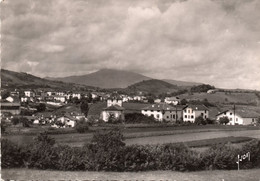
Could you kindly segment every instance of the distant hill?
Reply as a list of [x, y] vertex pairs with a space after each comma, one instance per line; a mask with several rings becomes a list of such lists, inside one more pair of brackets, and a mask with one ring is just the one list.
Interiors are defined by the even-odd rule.
[[70, 82], [70, 84], [58, 81], [54, 81], [45, 79], [29, 74], [21, 72], [16, 72], [8, 70], [2, 69], [1, 70], [1, 87], [6, 88], [15, 88], [19, 87], [20, 88], [56, 88], [71, 89], [74, 85], [74, 87], [79, 86], [77, 87], [82, 87], [81, 85], [71, 84]]
[[160, 80], [154, 79], [150, 79], [152, 80], [146, 80], [139, 82], [127, 87], [125, 90], [125, 91], [130, 93], [133, 92], [137, 92], [139, 91], [149, 93], [158, 94], [170, 92], [174, 92], [178, 90], [178, 86], [170, 84], [170, 83]]
[[176, 80], [164, 79], [162, 80], [171, 84], [179, 86], [188, 87], [200, 85], [203, 83], [192, 82], [180, 81]]
[[144, 80], [148, 80], [152, 78], [144, 76], [140, 74], [127, 71], [110, 69], [102, 69], [98, 71], [93, 73], [79, 76], [72, 76], [60, 78], [48, 78], [48, 79], [61, 81], [70, 83], [74, 83], [87, 85], [96, 87], [105, 88], [125, 88], [130, 85]]

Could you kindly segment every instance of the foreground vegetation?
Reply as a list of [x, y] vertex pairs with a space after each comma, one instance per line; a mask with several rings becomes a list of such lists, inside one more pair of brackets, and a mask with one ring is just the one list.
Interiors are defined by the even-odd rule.
[[126, 145], [123, 141], [123, 136], [118, 129], [98, 132], [92, 138], [91, 143], [87, 143], [82, 147], [76, 147], [64, 146], [55, 144], [55, 140], [47, 135], [43, 133], [36, 137], [33, 144], [19, 146], [7, 140], [3, 139], [1, 148], [2, 154], [2, 167], [7, 168], [24, 167], [42, 169], [65, 170], [111, 171], [137, 171], [160, 170], [195, 171], [213, 169], [237, 169], [236, 163], [238, 154], [244, 154], [250, 151], [250, 161], [244, 160], [240, 167], [241, 169], [246, 168], [260, 168], [260, 140], [253, 140], [245, 144], [240, 148], [232, 146], [231, 144], [218, 144], [214, 145], [202, 153], [190, 149], [187, 145], [181, 144], [142, 145]]

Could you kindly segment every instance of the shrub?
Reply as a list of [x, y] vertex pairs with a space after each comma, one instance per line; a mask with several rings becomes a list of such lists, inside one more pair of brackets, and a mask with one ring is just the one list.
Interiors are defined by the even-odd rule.
[[210, 149], [206, 150], [203, 154], [203, 159], [204, 167], [207, 169], [225, 169], [229, 170], [232, 169], [236, 169], [237, 167], [236, 160], [237, 162], [237, 156], [240, 150], [234, 147], [229, 143], [226, 144], [220, 144], [212, 146]]
[[23, 166], [23, 159], [25, 156], [25, 155], [21, 148], [17, 145], [10, 141], [6, 139], [2, 139], [1, 142], [1, 164], [2, 168], [8, 168], [19, 167]]
[[92, 139], [91, 144], [86, 144], [84, 147], [88, 155], [85, 167], [89, 170], [95, 170], [97, 171], [102, 170], [119, 171], [123, 170], [122, 163], [122, 161], [120, 165], [120, 163], [122, 155], [120, 151], [125, 145], [123, 141], [123, 136], [120, 131], [119, 129], [108, 130], [110, 131], [101, 132], [97, 132], [94, 134]]
[[194, 123], [198, 125], [206, 125], [207, 123], [205, 119], [201, 116], [199, 116], [195, 118], [195, 122]]
[[79, 120], [76, 124], [75, 128], [77, 132], [82, 133], [84, 133], [88, 131], [89, 130], [88, 123], [84, 120], [86, 119], [81, 119], [83, 120]]
[[229, 121], [228, 117], [221, 117], [219, 120], [220, 125], [221, 124], [225, 124], [225, 125], [229, 123]]
[[57, 162], [59, 153], [56, 152], [54, 148], [55, 140], [47, 135], [47, 133], [41, 133], [35, 138], [34, 139], [34, 143], [31, 145], [27, 147], [27, 152], [29, 153], [29, 157], [27, 159], [27, 163], [28, 167], [32, 168], [45, 169], [56, 169]]
[[13, 117], [11, 120], [11, 122], [14, 124], [12, 125], [17, 125], [20, 121], [18, 117]]
[[249, 152], [250, 154], [250, 160], [249, 162], [245, 160], [245, 161], [242, 161], [245, 162], [246, 161], [248, 163], [240, 164], [242, 165], [241, 168], [249, 168], [258, 167], [259, 169], [260, 165], [260, 141], [258, 140], [253, 140], [249, 142], [244, 145], [243, 146], [240, 152], [240, 155], [245, 154]]
[[154, 123], [157, 121], [153, 118], [155, 117], [149, 117], [144, 115], [140, 113], [129, 113], [125, 115], [125, 123]]
[[84, 170], [85, 168], [85, 160], [84, 160], [86, 152], [85, 153], [84, 149], [79, 148], [75, 148], [67, 146], [60, 146], [60, 145], [58, 146], [53, 148], [55, 153], [58, 155], [57, 162], [55, 162], [55, 167], [59, 170], [72, 170], [70, 171], [77, 170]]

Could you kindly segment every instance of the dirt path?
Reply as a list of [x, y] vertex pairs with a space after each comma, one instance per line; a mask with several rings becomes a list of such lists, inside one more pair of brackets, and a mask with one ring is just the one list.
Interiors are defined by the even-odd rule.
[[7, 180], [7, 179], [18, 180], [92, 180], [90, 181], [98, 180], [115, 181], [119, 180], [130, 181], [149, 181], [153, 180], [172, 181], [218, 181], [260, 181], [260, 169], [243, 170], [237, 171], [238, 170], [226, 171], [221, 171], [217, 170], [213, 171], [187, 172], [163, 171], [136, 172], [88, 172], [84, 171], [78, 172], [56, 171], [41, 170], [19, 169], [4, 169], [1, 171], [2, 175], [2, 179]]

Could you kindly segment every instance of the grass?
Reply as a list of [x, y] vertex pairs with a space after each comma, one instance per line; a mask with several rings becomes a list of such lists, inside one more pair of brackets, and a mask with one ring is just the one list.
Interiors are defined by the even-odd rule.
[[128, 180], [126, 181], [135, 180], [140, 180], [147, 181], [153, 180], [184, 181], [182, 180], [191, 181], [237, 181], [256, 181], [260, 180], [260, 169], [241, 170], [237, 171], [237, 170], [224, 171], [216, 170], [210, 171], [188, 172], [164, 171], [133, 172], [101, 172], [79, 171], [57, 171], [43, 170], [21, 169], [4, 169], [0, 172], [2, 172], [2, 176], [1, 176], [3, 180], [52, 180], [119, 180]]
[[[185, 142], [208, 139], [220, 138], [233, 136], [234, 137], [257, 137], [254, 135], [260, 135], [259, 127], [235, 126], [230, 126], [210, 125], [207, 126], [193, 126], [171, 127], [153, 127], [141, 128], [143, 127], [126, 128], [122, 130], [124, 135], [126, 144], [155, 144], [168, 143]], [[60, 134], [50, 135], [55, 139], [57, 143], [62, 144], [67, 144], [71, 146], [81, 146], [92, 139], [93, 131], [88, 133], [81, 134], [77, 133], [64, 134]], [[3, 138], [6, 138], [16, 143], [21, 144], [28, 144], [33, 142], [33, 137], [36, 135], [2, 135]], [[105, 128], [98, 128], [100, 127], [94, 129], [103, 129]]]

